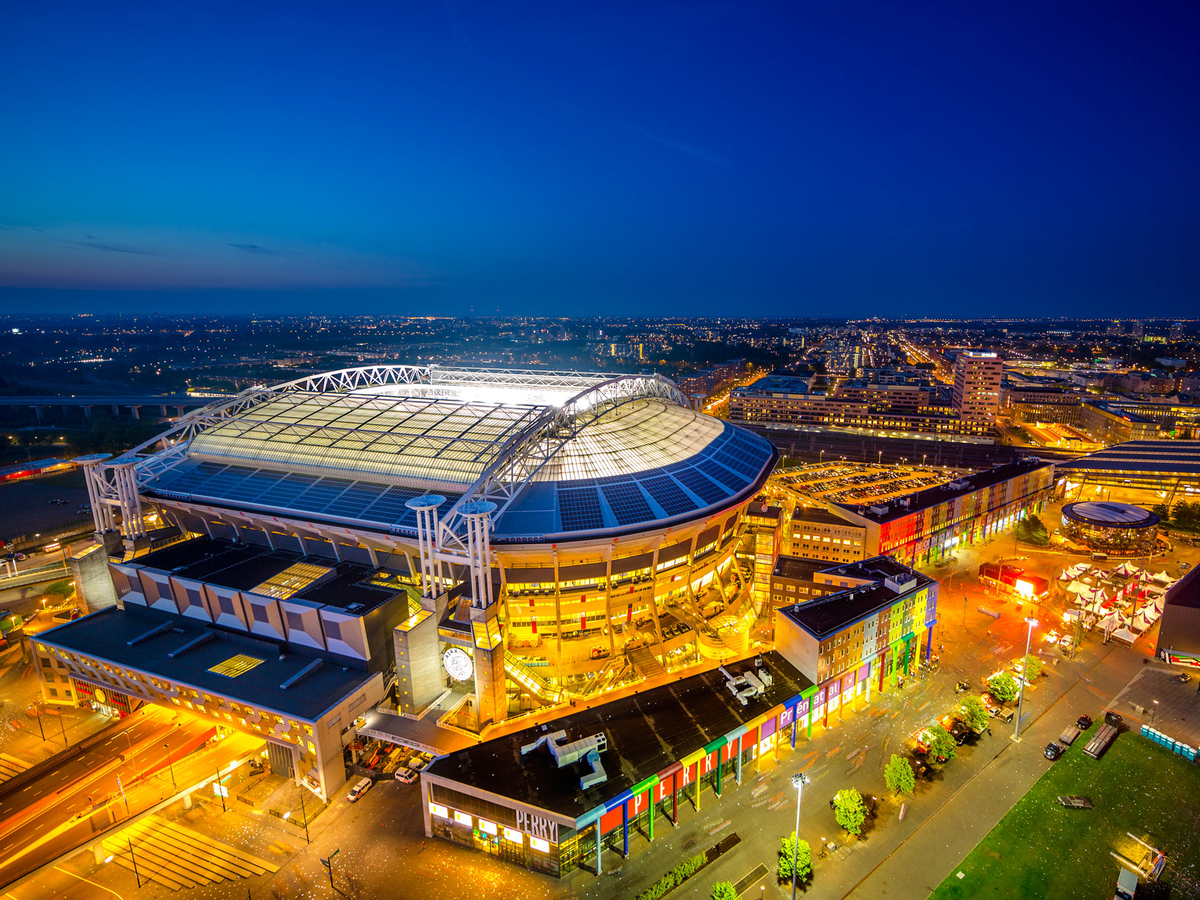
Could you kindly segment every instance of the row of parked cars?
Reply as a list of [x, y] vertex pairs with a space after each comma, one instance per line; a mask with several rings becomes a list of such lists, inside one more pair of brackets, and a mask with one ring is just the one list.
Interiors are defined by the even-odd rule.
[[[426, 752], [417, 751], [403, 764], [396, 769], [394, 775], [395, 780], [405, 784], [409, 784], [416, 780], [420, 773], [430, 765], [436, 757]], [[370, 777], [363, 777], [353, 785], [347, 796], [348, 802], [356, 802], [373, 786], [374, 782]]]

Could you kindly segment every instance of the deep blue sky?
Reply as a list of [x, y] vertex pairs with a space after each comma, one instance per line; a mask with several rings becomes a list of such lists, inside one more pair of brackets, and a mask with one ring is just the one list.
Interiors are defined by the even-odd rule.
[[831, 315], [949, 313], [1138, 315], [1200, 315], [1200, 8], [1194, 2], [968, 3], [842, 2], [554, 3], [237, 4], [9, 3], [0, 14], [0, 311], [71, 308], [94, 300], [113, 308], [438, 312]]

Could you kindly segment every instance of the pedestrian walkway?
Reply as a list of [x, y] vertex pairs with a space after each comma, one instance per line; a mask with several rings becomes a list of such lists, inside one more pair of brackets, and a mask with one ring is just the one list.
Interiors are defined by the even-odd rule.
[[157, 816], [149, 816], [102, 842], [106, 853], [112, 855], [112, 861], [136, 873], [142, 881], [153, 881], [173, 890], [278, 872], [277, 866], [200, 833]]
[[30, 764], [10, 755], [0, 752], [0, 783], [14, 777], [29, 768]]

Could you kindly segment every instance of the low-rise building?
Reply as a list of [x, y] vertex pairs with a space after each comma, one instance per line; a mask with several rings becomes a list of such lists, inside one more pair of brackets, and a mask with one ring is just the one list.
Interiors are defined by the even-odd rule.
[[838, 505], [839, 512], [849, 520], [865, 527], [865, 552], [867, 556], [890, 555], [907, 564], [925, 563], [941, 558], [961, 544], [971, 544], [1011, 528], [1023, 515], [1041, 513], [1054, 490], [1054, 465], [1031, 456], [877, 505]]
[[790, 552], [792, 556], [808, 558], [833, 563], [846, 563], [863, 559], [866, 555], [866, 527], [822, 508], [797, 506], [792, 514], [790, 524]]
[[[819, 719], [826, 723], [830, 715], [861, 694], [868, 703], [873, 690], [880, 690], [910, 672], [917, 659], [922, 639], [926, 640], [926, 656], [932, 644], [932, 630], [937, 621], [937, 582], [885, 555], [842, 566], [824, 568], [812, 573], [807, 601], [798, 593], [794, 603], [780, 605], [776, 613], [775, 634], [776, 650], [818, 687], [809, 705], [807, 725]], [[780, 581], [789, 581], [781, 572]]]

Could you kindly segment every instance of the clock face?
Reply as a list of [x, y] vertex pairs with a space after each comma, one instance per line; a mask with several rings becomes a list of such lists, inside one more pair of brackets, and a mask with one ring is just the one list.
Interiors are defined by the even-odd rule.
[[104, 689], [97, 688], [94, 692], [94, 699], [101, 704], [106, 704], [108, 699]]
[[449, 675], [456, 680], [465, 681], [471, 678], [473, 673], [473, 664], [469, 655], [462, 648], [450, 647], [443, 655], [442, 660], [443, 666]]

